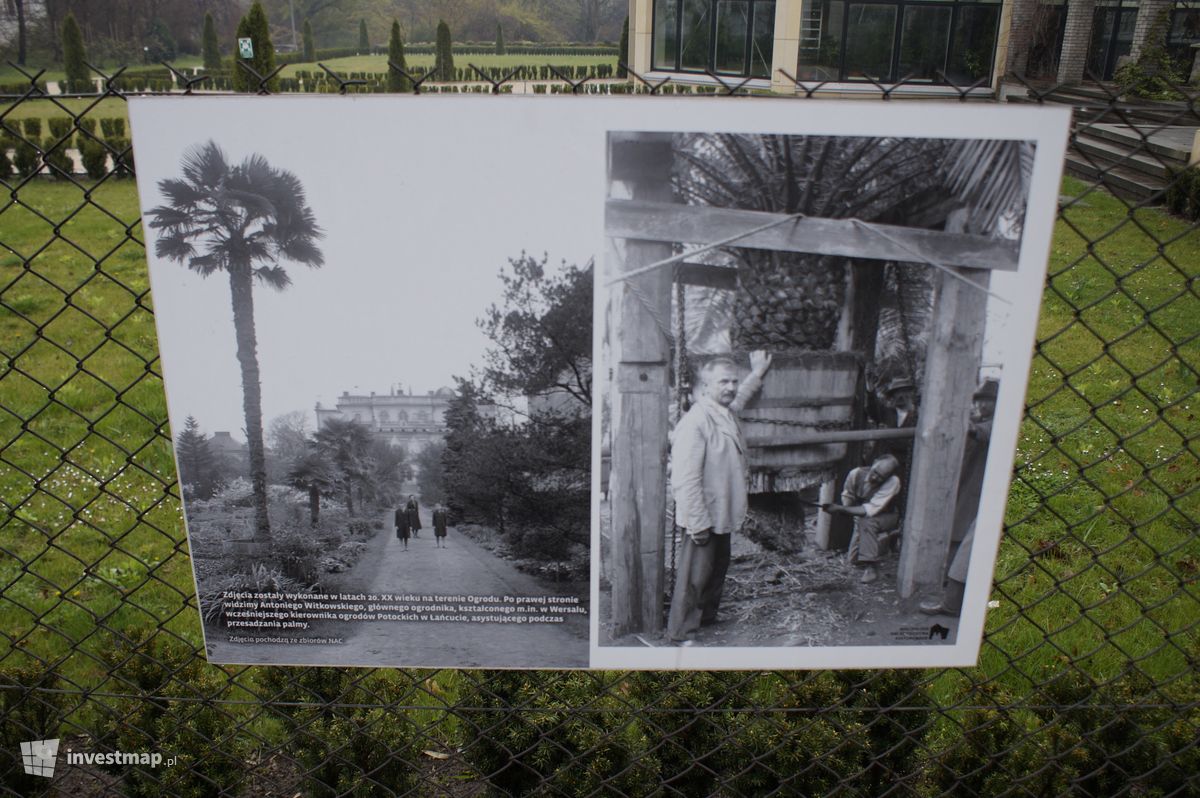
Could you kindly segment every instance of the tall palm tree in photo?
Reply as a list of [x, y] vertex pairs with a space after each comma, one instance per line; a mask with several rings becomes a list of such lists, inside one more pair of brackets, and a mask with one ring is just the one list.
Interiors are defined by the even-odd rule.
[[211, 140], [188, 151], [181, 161], [182, 178], [161, 180], [157, 187], [168, 202], [148, 212], [150, 228], [160, 231], [155, 250], [157, 255], [182, 264], [204, 277], [219, 273], [228, 275], [243, 393], [243, 406], [255, 511], [255, 539], [264, 542], [270, 539], [259, 369], [253, 300], [254, 281], [280, 291], [292, 283], [280, 261], [288, 261], [314, 268], [322, 266], [324, 258], [316, 242], [324, 235], [307, 203], [302, 183], [292, 172], [272, 167], [262, 155], [252, 154], [238, 164], [230, 164], [220, 147]]

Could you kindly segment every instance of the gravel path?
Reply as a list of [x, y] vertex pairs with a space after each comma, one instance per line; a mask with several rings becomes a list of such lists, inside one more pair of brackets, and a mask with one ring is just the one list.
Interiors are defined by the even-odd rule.
[[[504, 623], [451, 620], [322, 622], [324, 633], [345, 635], [344, 642], [327, 645], [272, 643], [231, 643], [228, 632], [209, 633], [208, 642], [211, 661], [232, 664], [309, 664], [410, 667], [538, 667], [542, 668], [587, 667], [587, 614], [567, 614], [563, 623]], [[553, 595], [529, 576], [450, 528], [444, 549], [436, 546], [428, 510], [423, 507], [421, 537], [410, 539], [407, 551], [394, 534], [391, 513], [386, 514], [384, 530], [373, 538], [359, 563], [339, 579], [343, 594], [395, 595], [398, 604], [401, 596], [539, 597]], [[429, 614], [462, 614], [433, 611]]]

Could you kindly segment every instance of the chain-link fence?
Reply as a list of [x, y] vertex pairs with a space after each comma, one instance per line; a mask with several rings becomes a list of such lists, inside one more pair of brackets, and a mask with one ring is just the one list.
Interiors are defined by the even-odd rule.
[[[1200, 176], [1187, 168], [1179, 133], [1200, 126], [1195, 90], [1176, 86], [1174, 100], [1125, 101], [1106, 88], [1013, 86], [1007, 101], [1073, 103], [1076, 113], [1017, 464], [979, 667], [929, 671], [680, 673], [367, 670], [210, 666], [203, 655], [167, 422], [123, 105], [130, 87], [199, 93], [205, 81], [175, 73], [156, 85], [121, 74], [101, 76], [102, 94], [53, 94], [35, 73], [0, 97], [5, 195], [0, 210], [0, 319], [4, 361], [0, 376], [0, 610], [4, 793], [83, 795], [908, 795], [1194, 795], [1200, 793], [1200, 584], [1197, 415]], [[692, 86], [641, 80], [565, 80], [555, 93], [692, 93]], [[58, 772], [53, 780], [24, 773], [20, 742], [58, 737]], [[532, 92], [512, 76], [487, 74], [467, 91]], [[819, 86], [797, 83], [797, 102], [819, 102]], [[131, 752], [159, 752], [169, 759], [120, 761]], [[364, 89], [325, 70], [341, 93]], [[746, 84], [721, 84], [709, 93], [747, 93]], [[447, 90], [411, 75], [416, 92]], [[961, 87], [958, 99], [978, 99], [979, 87]], [[896, 98], [901, 86], [878, 87], [882, 99]]]

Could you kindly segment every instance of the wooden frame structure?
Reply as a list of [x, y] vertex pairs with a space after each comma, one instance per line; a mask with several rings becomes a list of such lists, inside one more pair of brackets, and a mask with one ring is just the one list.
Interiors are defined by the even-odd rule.
[[[740, 239], [732, 246], [844, 256], [859, 261], [926, 263], [940, 267], [921, 395], [923, 403], [916, 430], [899, 578], [901, 602], [914, 604], [920, 595], [940, 592], [950, 540], [954, 505], [982, 350], [990, 269], [1016, 271], [1019, 246], [1013, 241], [966, 234], [966, 210], [951, 211], [943, 231], [892, 225], [869, 225], [855, 220], [806, 218], [794, 220], [768, 213], [682, 205], [671, 202], [672, 133], [609, 133], [609, 182], [605, 217], [612, 307], [610, 324], [612, 469], [610, 473], [612, 620], [614, 635], [659, 631], [663, 624], [665, 565], [666, 474], [669, 440], [672, 269], [645, 267], [670, 259], [675, 242], [709, 245], [777, 220], [772, 228]], [[695, 264], [675, 264], [681, 282], [732, 287], [737, 281], [732, 269]], [[787, 443], [822, 443], [895, 437], [881, 430], [792, 434]]]

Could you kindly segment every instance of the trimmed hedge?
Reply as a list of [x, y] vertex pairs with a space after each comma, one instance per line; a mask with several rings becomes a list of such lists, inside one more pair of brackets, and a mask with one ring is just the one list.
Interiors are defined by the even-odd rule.
[[[614, 44], [548, 44], [526, 43], [506, 45], [506, 55], [571, 56], [591, 56], [616, 57], [620, 49]], [[383, 46], [372, 46], [366, 54], [360, 47], [349, 47], [318, 49], [315, 55], [316, 62], [362, 55], [387, 55], [387, 48]], [[483, 43], [454, 43], [453, 48], [454, 56], [495, 55], [495, 42]], [[405, 44], [405, 54], [435, 55], [435, 44], [432, 42]], [[301, 51], [281, 54], [276, 53], [276, 65], [303, 63], [309, 62]]]
[[[310, 798], [341, 796], [365, 798], [413, 794], [419, 783], [419, 773], [411, 766], [420, 760], [420, 729], [401, 707], [413, 703], [420, 691], [393, 671], [356, 672], [345, 668], [269, 668], [262, 670], [261, 683], [267, 694], [281, 705], [274, 709], [275, 719], [284, 726], [288, 753], [304, 771]], [[334, 707], [333, 703], [347, 703], [355, 706]]]
[[1200, 704], [1165, 705], [1154, 684], [1138, 673], [1099, 684], [1075, 672], [1062, 673], [1038, 688], [1038, 694], [1023, 700], [992, 683], [963, 684], [954, 708], [936, 708], [928, 695], [928, 674], [917, 669], [867, 672], [687, 673], [564, 673], [549, 679], [520, 672], [479, 672], [468, 682], [454, 710], [464, 723], [463, 755], [494, 796], [539, 795], [834, 795], [853, 785], [854, 795], [902, 795], [915, 797], [1037, 795], [1185, 795], [1200, 768], [1200, 748], [1194, 739]]
[[100, 179], [108, 173], [107, 150], [103, 144], [90, 138], [84, 138], [80, 144], [80, 153], [83, 166], [89, 178], [94, 179]]
[[42, 145], [44, 152], [44, 160], [49, 169], [50, 175], [58, 179], [68, 179], [74, 174], [74, 161], [67, 152], [69, 144], [58, 139], [52, 135], [45, 140]]

